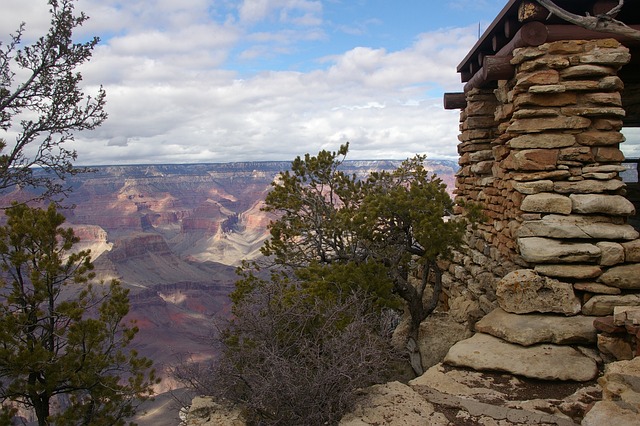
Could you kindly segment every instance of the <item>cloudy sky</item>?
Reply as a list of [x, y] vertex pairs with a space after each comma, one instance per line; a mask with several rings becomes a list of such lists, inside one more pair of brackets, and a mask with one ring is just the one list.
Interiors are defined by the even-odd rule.
[[[483, 31], [507, 1], [501, 0], [78, 0], [76, 8], [92, 18], [77, 33], [79, 37], [99, 36], [101, 40], [90, 63], [82, 68], [87, 93], [95, 93], [100, 83], [106, 88], [108, 120], [96, 131], [77, 135], [74, 145], [79, 154], [79, 164], [122, 164], [292, 160], [295, 156], [324, 149], [334, 150], [347, 140], [351, 143], [350, 159], [402, 159], [422, 152], [430, 158], [456, 158], [459, 111], [444, 111], [441, 98], [444, 92], [463, 90], [455, 68], [476, 41], [479, 25]], [[49, 23], [46, 0], [4, 0], [0, 20], [1, 40], [23, 20], [27, 25], [27, 38], [44, 33]]]

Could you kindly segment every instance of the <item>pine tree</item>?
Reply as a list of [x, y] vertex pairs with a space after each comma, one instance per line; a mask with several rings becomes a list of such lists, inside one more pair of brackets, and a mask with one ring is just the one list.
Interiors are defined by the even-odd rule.
[[46, 210], [16, 204], [7, 210], [7, 225], [0, 227], [0, 265], [4, 274], [0, 286], [0, 396], [5, 406], [25, 406], [34, 410], [39, 426], [52, 424], [79, 425], [122, 425], [134, 412], [137, 404], [152, 394], [152, 385], [157, 383], [151, 361], [126, 349], [138, 331], [134, 325], [122, 321], [129, 310], [128, 292], [115, 280], [108, 285], [90, 283], [93, 277], [90, 251], [73, 251], [73, 246], [78, 240], [71, 229], [61, 228], [65, 218], [52, 205]]

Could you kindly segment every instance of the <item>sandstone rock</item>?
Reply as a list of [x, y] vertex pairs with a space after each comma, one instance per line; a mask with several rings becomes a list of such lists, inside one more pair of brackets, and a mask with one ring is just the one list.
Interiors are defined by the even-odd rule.
[[574, 243], [564, 242], [548, 238], [534, 237], [518, 238], [518, 246], [522, 257], [526, 262], [537, 263], [556, 263], [558, 262], [571, 263], [598, 261], [601, 254], [601, 250], [593, 244], [585, 243]]
[[433, 314], [420, 324], [418, 343], [420, 350], [422, 366], [425, 370], [439, 363], [444, 358], [451, 346], [461, 340], [468, 338], [473, 334], [468, 327], [452, 319], [450, 315], [444, 314]]
[[518, 136], [512, 139], [508, 143], [508, 145], [515, 149], [544, 149], [561, 148], [573, 146], [575, 144], [576, 140], [574, 135], [559, 133], [544, 133], [540, 134], [527, 134]]
[[508, 169], [533, 171], [554, 170], [558, 159], [559, 150], [537, 149], [530, 149], [526, 150], [518, 150], [511, 153], [507, 159], [503, 161], [503, 166]]
[[598, 332], [602, 332], [610, 334], [621, 334], [626, 333], [626, 328], [623, 326], [617, 325], [614, 323], [613, 316], [607, 316], [605, 317], [598, 317], [594, 320], [593, 324], [597, 331]]
[[604, 374], [598, 381], [603, 390], [603, 399], [616, 401], [621, 405], [626, 405], [626, 408], [631, 409], [637, 413], [640, 413], [640, 356], [630, 360], [611, 363], [606, 365]]
[[587, 131], [576, 135], [576, 139], [579, 144], [589, 146], [597, 146], [616, 145], [625, 141], [625, 138], [623, 134], [619, 132], [601, 131]]
[[634, 354], [633, 348], [628, 339], [623, 336], [610, 336], [602, 334], [597, 334], [597, 346], [599, 351], [606, 360], [616, 361], [625, 360], [629, 360], [633, 358]]
[[513, 344], [489, 335], [477, 332], [472, 338], [459, 342], [451, 348], [444, 361], [446, 364], [480, 370], [503, 371], [527, 377], [545, 380], [564, 380], [587, 381], [594, 379], [599, 372], [595, 361], [572, 347], [547, 344], [525, 347]]
[[339, 423], [340, 426], [354, 426], [377, 425], [399, 426], [427, 424], [437, 426], [445, 426], [449, 423], [442, 414], [434, 413], [434, 407], [410, 387], [397, 381], [370, 387], [363, 390], [358, 402], [352, 411], [343, 417]]
[[592, 165], [583, 167], [582, 170], [583, 174], [592, 173], [599, 173], [618, 172], [622, 172], [626, 170], [626, 167], [619, 165], [612, 165], [606, 164], [608, 165]]
[[496, 294], [499, 306], [505, 311], [518, 314], [537, 312], [550, 312], [568, 315], [574, 315], [580, 312], [581, 308], [580, 300], [575, 296], [572, 285], [547, 277], [542, 276], [529, 269], [520, 269], [507, 274], [497, 285]]
[[585, 416], [582, 422], [583, 426], [617, 425], [628, 426], [640, 424], [640, 356], [631, 360], [615, 362], [606, 365], [603, 376], [597, 380], [603, 391], [603, 400], [598, 402], [594, 406]]
[[578, 213], [590, 214], [597, 213], [609, 215], [614, 215], [629, 216], [635, 214], [635, 208], [631, 202], [624, 197], [619, 195], [610, 195], [594, 194], [590, 195], [576, 194], [571, 194], [570, 197], [573, 204], [573, 212]]
[[554, 70], [542, 70], [519, 76], [516, 85], [516, 89], [527, 89], [532, 86], [537, 85], [551, 85], [559, 83], [559, 75], [558, 71]]
[[548, 130], [576, 130], [588, 128], [591, 123], [590, 119], [582, 117], [569, 117], [559, 116], [561, 117], [547, 118], [542, 118], [522, 119], [514, 120], [512, 124], [508, 127], [507, 131], [515, 133], [536, 133]]
[[[543, 237], [559, 239], [610, 239], [614, 240], [627, 239], [634, 239], [638, 233], [632, 226], [598, 222], [593, 223], [577, 222], [569, 220], [565, 221], [558, 220], [551, 215], [547, 215], [542, 220], [526, 221], [518, 228], [517, 237]], [[611, 247], [605, 246], [606, 250], [611, 250]], [[596, 246], [602, 250], [604, 248], [597, 245]]]
[[567, 86], [564, 84], [551, 84], [549, 85], [543, 85], [531, 86], [528, 90], [528, 94], [534, 95], [539, 94], [537, 95], [544, 94], [561, 94], [567, 92]]
[[640, 239], [636, 239], [633, 241], [622, 243], [623, 250], [624, 248], [625, 261], [630, 263], [633, 262], [640, 262]]
[[640, 306], [618, 306], [614, 308], [614, 323], [619, 326], [623, 326], [629, 323], [636, 325], [640, 325]]
[[564, 345], [575, 344], [596, 344], [596, 331], [593, 325], [594, 317], [578, 315], [570, 317], [553, 315], [531, 314], [521, 315], [509, 313], [497, 308], [475, 324], [476, 331], [492, 335], [512, 343], [528, 346], [538, 343], [551, 343]]
[[523, 194], [535, 194], [543, 192], [549, 192], [553, 191], [553, 181], [549, 180], [540, 180], [542, 181], [520, 182], [513, 182], [513, 189]]
[[493, 154], [492, 150], [480, 150], [482, 151], [478, 151], [471, 153], [470, 157], [470, 161], [473, 162], [478, 162], [482, 161], [493, 160]]
[[612, 315], [615, 306], [636, 306], [640, 305], [640, 295], [634, 294], [630, 294], [628, 295], [598, 295], [594, 296], [587, 301], [582, 308], [582, 312], [584, 315], [595, 316], [601, 316]]
[[[431, 368], [421, 376], [409, 382], [410, 386], [442, 411], [446, 410], [450, 420], [455, 412], [455, 417], [450, 424], [489, 425], [498, 426], [521, 425], [539, 425], [576, 426], [568, 416], [581, 419], [601, 392], [596, 386], [578, 383], [554, 382], [546, 382], [543, 396], [536, 391], [540, 385], [538, 381], [526, 379], [503, 373], [453, 368], [440, 364]], [[537, 399], [531, 399], [533, 394], [538, 395]]]
[[616, 295], [621, 294], [622, 291], [618, 288], [614, 287], [610, 287], [602, 284], [589, 282], [582, 282], [580, 283], [576, 283], [573, 285], [575, 290], [598, 294]]
[[515, 181], [521, 182], [541, 180], [552, 179], [565, 179], [571, 176], [571, 173], [567, 170], [554, 170], [552, 171], [537, 172], [525, 173], [514, 173], [512, 176]]
[[640, 289], [640, 263], [631, 264], [615, 266], [605, 271], [600, 277], [598, 281], [610, 286], [626, 289]]
[[191, 407], [189, 408], [185, 423], [185, 426], [216, 426], [220, 425], [239, 426], [245, 426], [247, 423], [240, 411], [229, 408], [215, 401], [210, 397], [197, 397], [193, 399]]
[[585, 180], [573, 182], [554, 182], [554, 191], [562, 194], [569, 193], [577, 194], [578, 193], [585, 194], [609, 192], [614, 192], [626, 186], [626, 184], [622, 181], [617, 179], [603, 180], [593, 180], [585, 179]]
[[610, 223], [608, 218], [603, 217], [576, 215], [557, 215], [552, 214], [544, 216], [541, 220], [525, 220], [517, 232], [517, 237], [548, 237], [558, 239], [586, 239], [631, 240], [636, 238], [640, 234], [630, 225], [623, 225]]
[[597, 147], [595, 150], [595, 161], [600, 162], [613, 162], [618, 163], [624, 161], [625, 157], [620, 149], [616, 147]]
[[584, 163], [588, 163], [593, 161], [593, 154], [590, 147], [572, 147], [568, 148], [564, 148], [560, 150], [558, 158], [558, 164], [565, 164], [571, 162]]
[[602, 253], [600, 261], [600, 265], [607, 266], [612, 266], [618, 264], [623, 263], [625, 259], [624, 253], [624, 249], [622, 245], [617, 243], [606, 241], [601, 241], [595, 244], [600, 249]]
[[521, 205], [521, 210], [528, 212], [554, 213], [561, 214], [571, 214], [572, 202], [568, 197], [552, 193], [536, 193], [525, 197]]
[[547, 264], [543, 265], [536, 265], [534, 269], [536, 273], [547, 276], [559, 278], [567, 278], [583, 280], [595, 278], [601, 275], [602, 271], [600, 267], [593, 265], [562, 265]]
[[625, 426], [637, 426], [640, 422], [640, 415], [639, 415], [633, 411], [621, 408], [614, 401], [599, 401], [594, 404], [592, 409], [586, 414], [581, 423], [581, 426], [602, 426], [606, 425]]
[[568, 79], [580, 78], [597, 77], [602, 76], [611, 75], [615, 73], [614, 69], [607, 66], [593, 65], [585, 64], [583, 65], [578, 65], [572, 66], [562, 70], [560, 73], [561, 77]]

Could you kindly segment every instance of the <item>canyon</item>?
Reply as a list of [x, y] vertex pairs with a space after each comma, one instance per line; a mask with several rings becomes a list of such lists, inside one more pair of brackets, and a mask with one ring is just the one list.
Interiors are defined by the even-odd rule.
[[[236, 278], [235, 269], [244, 260], [254, 259], [260, 255], [259, 249], [268, 235], [268, 224], [274, 217], [263, 211], [264, 199], [277, 175], [290, 167], [290, 162], [247, 162], [243, 163], [211, 164], [104, 166], [92, 167], [91, 173], [83, 173], [67, 178], [72, 191], [64, 201], [61, 211], [80, 240], [75, 249], [90, 249], [97, 278], [106, 283], [118, 278], [130, 291], [131, 309], [127, 319], [135, 320], [140, 330], [133, 345], [138, 352], [152, 359], [163, 380], [157, 391], [165, 391], [176, 387], [169, 374], [172, 366], [184, 359], [205, 360], [216, 356], [211, 343], [216, 323], [230, 316], [228, 295], [233, 289]], [[348, 173], [363, 177], [373, 171], [395, 169], [401, 161], [345, 161], [341, 167]], [[452, 190], [457, 169], [456, 162], [444, 160], [428, 160], [427, 169], [437, 174]], [[23, 191], [0, 196], [0, 203], [6, 205], [29, 196]]]

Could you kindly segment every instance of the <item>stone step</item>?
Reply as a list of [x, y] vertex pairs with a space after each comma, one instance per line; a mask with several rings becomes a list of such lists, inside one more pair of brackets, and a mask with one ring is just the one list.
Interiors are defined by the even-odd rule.
[[586, 355], [588, 348], [582, 351], [572, 347], [549, 344], [539, 344], [526, 347], [508, 342], [499, 338], [483, 333], [477, 333], [472, 337], [457, 343], [450, 349], [444, 360], [445, 364], [461, 367], [465, 367], [480, 371], [501, 371], [516, 375], [543, 380], [558, 380], [589, 381], [596, 378], [599, 370], [594, 356]]
[[475, 326], [476, 331], [488, 334], [519, 345], [528, 346], [540, 343], [552, 343], [562, 345], [578, 344], [583, 345], [595, 345], [597, 341], [597, 334], [592, 322], [598, 317], [592, 317], [580, 315], [572, 316], [533, 314], [517, 314], [509, 313], [498, 307], [479, 321]]

